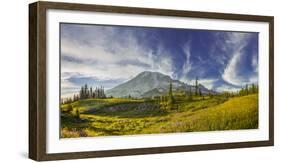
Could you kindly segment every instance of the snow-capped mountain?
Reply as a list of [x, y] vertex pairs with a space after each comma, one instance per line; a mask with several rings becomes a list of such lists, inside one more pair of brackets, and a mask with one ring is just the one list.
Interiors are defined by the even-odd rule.
[[[182, 90], [187, 91], [191, 88], [193, 92], [195, 91], [195, 87], [193, 86], [177, 80], [172, 79], [170, 76], [157, 72], [144, 71], [132, 79], [126, 82], [106, 91], [106, 96], [123, 97], [129, 96], [136, 97], [150, 97], [165, 94], [168, 92], [169, 84], [172, 83], [173, 89], [175, 91], [177, 91]], [[213, 91], [209, 90], [202, 85], [200, 83], [199, 87], [202, 93], [216, 93]]]

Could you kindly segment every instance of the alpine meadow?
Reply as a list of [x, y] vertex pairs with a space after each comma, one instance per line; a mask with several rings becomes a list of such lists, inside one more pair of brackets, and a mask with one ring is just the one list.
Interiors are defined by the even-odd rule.
[[60, 89], [60, 137], [65, 138], [151, 134], [177, 133], [184, 132], [207, 132], [225, 130], [235, 130], [258, 129], [259, 125], [258, 94], [259, 90], [258, 79], [258, 33], [250, 32], [216, 31], [193, 29], [142, 27], [60, 23], [60, 55], [61, 69]]

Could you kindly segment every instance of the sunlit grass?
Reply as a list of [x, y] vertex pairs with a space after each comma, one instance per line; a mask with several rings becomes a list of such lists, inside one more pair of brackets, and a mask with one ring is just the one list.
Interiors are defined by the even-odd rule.
[[190, 112], [180, 113], [175, 114], [171, 117], [169, 122], [164, 125], [160, 126], [157, 129], [156, 127], [146, 130], [150, 132], [176, 132], [199, 131], [204, 131], [225, 130], [248, 129], [254, 129], [258, 128], [258, 99], [257, 95], [248, 95], [250, 96], [239, 97], [233, 98], [226, 102], [222, 104], [201, 110], [194, 113]]
[[160, 109], [151, 102], [144, 102], [143, 100], [123, 99], [93, 99], [83, 100], [72, 103], [74, 108], [85, 108], [80, 115], [81, 120], [75, 120], [72, 113], [62, 115], [62, 126], [61, 137], [67, 138], [70, 137], [95, 136], [116, 135], [129, 135], [138, 134], [161, 133], [187, 132], [202, 131], [226, 130], [247, 129], [253, 129], [258, 128], [258, 98], [257, 94], [231, 98], [229, 99], [221, 97], [206, 98], [205, 100], [196, 99], [193, 101], [181, 101], [176, 103], [178, 109], [169, 111], [164, 111]]

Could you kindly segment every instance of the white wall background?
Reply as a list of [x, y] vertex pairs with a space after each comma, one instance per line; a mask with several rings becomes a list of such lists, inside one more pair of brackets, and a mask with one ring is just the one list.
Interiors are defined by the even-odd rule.
[[[28, 5], [33, 0], [7, 0], [1, 1], [0, 10], [0, 23], [1, 21], [0, 30], [0, 77], [1, 75], [0, 84], [0, 153], [0, 162], [32, 162], [27, 158], [28, 144]], [[233, 1], [225, 0], [135, 0], [109, 0], [105, 1], [101, 0], [68, 0], [62, 2], [72, 2], [128, 6], [175, 9], [201, 11], [223, 12], [232, 13], [249, 14], [268, 15], [275, 16], [275, 147], [269, 147], [249, 148], [241, 149], [219, 150], [181, 153], [134, 156], [116, 157], [78, 160], [82, 162], [119, 162], [125, 163], [138, 162], [201, 162], [205, 161], [214, 162], [226, 162], [230, 163], [245, 162], [257, 162], [261, 161], [272, 162], [280, 162], [281, 156], [281, 113], [279, 109], [281, 106], [281, 100], [278, 99], [281, 97], [281, 85], [277, 84], [281, 82], [281, 73], [280, 75], [281, 64], [277, 62], [281, 60], [281, 49], [279, 45], [281, 42], [280, 28], [281, 30], [281, 18], [280, 5], [277, 0], [237, 0]], [[72, 162], [77, 160], [69, 160], [61, 162]]]

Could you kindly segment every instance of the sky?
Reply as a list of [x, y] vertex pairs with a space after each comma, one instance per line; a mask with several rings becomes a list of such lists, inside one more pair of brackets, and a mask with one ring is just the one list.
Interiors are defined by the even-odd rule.
[[104, 86], [106, 90], [131, 79], [138, 74], [144, 71], [150, 71], [163, 73], [188, 84], [194, 85], [194, 79], [198, 76], [199, 82], [209, 89], [221, 92], [224, 91], [236, 91], [248, 84], [258, 84], [258, 33], [242, 32], [220, 31], [168, 28], [135, 27], [123, 26], [114, 26], [79, 24], [71, 24], [61, 23], [60, 44], [61, 42], [61, 92], [62, 96], [67, 96], [78, 92], [81, 86], [86, 83], [94, 87], [100, 86]]

